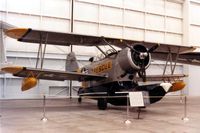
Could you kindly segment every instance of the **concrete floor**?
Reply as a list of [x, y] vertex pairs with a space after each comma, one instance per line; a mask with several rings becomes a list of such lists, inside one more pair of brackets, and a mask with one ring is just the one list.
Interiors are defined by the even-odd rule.
[[200, 133], [200, 97], [189, 97], [188, 104], [188, 115], [189, 121], [185, 122], [181, 119], [184, 115], [184, 108], [183, 103], [180, 103], [180, 98], [176, 97], [169, 97], [162, 100], [162, 101], [156, 104], [150, 106], [143, 110], [141, 114], [141, 119], [134, 119], [137, 117], [137, 113], [135, 109], [131, 109], [129, 118], [132, 123], [128, 125], [124, 124], [124, 122], [127, 118], [126, 117], [126, 107], [118, 107], [109, 105], [109, 107], [107, 111], [98, 110], [96, 106], [96, 102], [92, 100], [84, 99], [81, 105], [77, 104], [77, 99], [73, 99], [71, 102], [69, 99], [51, 99], [47, 100], [46, 117], [47, 115], [48, 121], [46, 122], [42, 122], [41, 119], [43, 115], [42, 110], [42, 100], [1, 100], [0, 103], [0, 133], [68, 133], [118, 133], [160, 133]]

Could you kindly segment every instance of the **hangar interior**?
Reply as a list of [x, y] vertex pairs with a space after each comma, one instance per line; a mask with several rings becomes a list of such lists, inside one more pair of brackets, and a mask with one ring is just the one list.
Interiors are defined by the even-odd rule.
[[[20, 27], [62, 32], [72, 32], [82, 34], [120, 38], [143, 41], [171, 44], [185, 45], [188, 46], [192, 45], [199, 46], [200, 20], [200, 16], [198, 13], [200, 10], [200, 1], [196, 0], [116, 0], [74, 0], [72, 12], [72, 0], [39, 0], [31, 1], [22, 0], [21, 2], [9, 0], [0, 0], [0, 17], [1, 21], [6, 22], [14, 26]], [[21, 79], [12, 76], [8, 74], [0, 74], [0, 98], [33, 98], [41, 97], [41, 94], [58, 95], [62, 95], [68, 93], [66, 87], [69, 86], [69, 81], [63, 82], [58, 82], [40, 81], [39, 85], [30, 91], [25, 92], [21, 92], [20, 88], [21, 84]], [[19, 42], [4, 35], [1, 28], [1, 66], [8, 64], [14, 64], [34, 67], [35, 65], [38, 45]], [[47, 48], [44, 64], [44, 68], [63, 70], [65, 69], [66, 54], [70, 52], [70, 47], [54, 46], [48, 45]], [[189, 77], [185, 79], [187, 86], [183, 93], [192, 96], [200, 95], [198, 79], [197, 76], [199, 75], [200, 71], [198, 67], [179, 64], [175, 71], [178, 73], [183, 73], [189, 75]], [[74, 46], [73, 51], [76, 53], [80, 66], [87, 64], [89, 57], [94, 56], [100, 53], [95, 47], [87, 47]], [[152, 74], [162, 73], [165, 63], [153, 61], [152, 64], [147, 73]], [[79, 86], [79, 82], [73, 82], [73, 86]]]
[[[171, 44], [184, 45], [188, 46], [192, 45], [199, 46], [200, 22], [200, 15], [196, 12], [200, 12], [200, 2], [197, 0], [119, 0], [74, 0], [72, 9], [72, 0], [37, 0], [30, 2], [23, 0], [20, 2], [9, 0], [0, 0], [0, 17], [2, 22], [8, 23], [14, 26], [27, 28], [40, 29], [49, 31], [68, 32], [72, 32], [82, 34], [120, 38], [143, 41]], [[20, 88], [21, 84], [21, 79], [12, 76], [8, 74], [0, 74], [0, 98], [34, 98], [41, 97], [41, 94], [58, 95], [66, 95], [69, 84], [69, 81], [59, 82], [40, 81], [37, 87], [32, 90], [25, 92], [21, 92]], [[19, 42], [4, 35], [1, 27], [1, 67], [7, 64], [14, 64], [35, 67], [38, 45]], [[70, 52], [70, 47], [55, 46], [49, 45], [47, 47], [44, 64], [44, 68], [63, 70], [65, 69], [66, 54]], [[183, 73], [189, 75], [189, 77], [185, 79], [187, 86], [183, 93], [192, 96], [199, 96], [200, 94], [197, 75], [199, 75], [200, 71], [198, 67], [178, 64], [176, 71], [178, 73]], [[73, 50], [76, 54], [80, 66], [87, 64], [89, 57], [98, 55], [100, 52], [94, 47], [87, 47], [74, 46]], [[151, 74], [158, 74], [162, 73], [164, 66], [164, 62], [152, 61], [151, 66], [146, 73]], [[77, 82], [73, 82], [74, 87], [81, 85]]]
[[[17, 27], [28, 28], [67, 33], [73, 32], [79, 34], [110, 37], [122, 39], [126, 39], [184, 46], [195, 46], [199, 47], [200, 23], [200, 0], [36, 0], [32, 1], [24, 0], [17, 1], [11, 0], [0, 0], [0, 68], [12, 64], [30, 67], [35, 67], [39, 45], [35, 44], [20, 42], [6, 36], [3, 31], [7, 28], [12, 27]], [[156, 132], [177, 133], [175, 132], [194, 133], [198, 133], [200, 129], [199, 124], [200, 117], [199, 112], [199, 99], [200, 93], [198, 76], [200, 75], [200, 71], [199, 66], [194, 66], [178, 64], [174, 73], [189, 75], [183, 80], [188, 84], [182, 92], [175, 92], [169, 95], [185, 94], [190, 98], [186, 107], [178, 96], [170, 98], [166, 97], [160, 102], [149, 107], [142, 111], [142, 119], [137, 121], [133, 118], [137, 115], [135, 110], [130, 112], [131, 121], [135, 121], [130, 126], [124, 125], [123, 120], [126, 120], [128, 115], [126, 107], [118, 107], [112, 106], [106, 111], [99, 111], [92, 103], [94, 102], [87, 99], [80, 105], [73, 99], [67, 102], [66, 98], [69, 94], [70, 81], [52, 81], [40, 80], [37, 86], [30, 90], [24, 92], [20, 91], [22, 79], [0, 71], [0, 132], [20, 132], [92, 132], [114, 133], [119, 132], [139, 132], [143, 133]], [[71, 47], [47, 45], [43, 68], [58, 70], [65, 70], [66, 58], [68, 53], [70, 53]], [[95, 47], [73, 46], [73, 50], [76, 54], [79, 65], [83, 66], [89, 63], [89, 58], [100, 54], [100, 51]], [[150, 67], [147, 70], [147, 74], [162, 74], [165, 66], [165, 62], [152, 60]], [[45, 110], [42, 105], [42, 99], [43, 95], [49, 96], [46, 107], [49, 121], [41, 124], [40, 121]], [[81, 83], [73, 81], [72, 86], [74, 90], [72, 96], [77, 96], [77, 90]], [[186, 118], [186, 110], [190, 120], [188, 123], [184, 123], [181, 118]], [[170, 66], [165, 73], [170, 73]], [[107, 51], [107, 47], [102, 46]]]

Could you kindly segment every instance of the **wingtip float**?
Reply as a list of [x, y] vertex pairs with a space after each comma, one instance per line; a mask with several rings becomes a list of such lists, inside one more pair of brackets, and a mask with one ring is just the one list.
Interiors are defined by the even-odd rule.
[[[28, 90], [36, 86], [37, 84], [37, 79], [34, 77], [26, 77], [28, 78], [24, 78], [22, 82], [22, 85], [21, 90], [24, 91]], [[11, 66], [7, 67], [1, 68], [2, 71], [7, 73], [16, 74], [24, 69], [22, 68], [24, 67], [16, 66]]]
[[21, 90], [24, 91], [28, 90], [36, 86], [37, 84], [37, 79], [33, 77], [27, 77], [29, 78], [24, 78], [22, 82], [22, 85]]
[[173, 83], [171, 88], [170, 88], [169, 92], [173, 92], [183, 90], [186, 85], [186, 83], [182, 81], [177, 81]]

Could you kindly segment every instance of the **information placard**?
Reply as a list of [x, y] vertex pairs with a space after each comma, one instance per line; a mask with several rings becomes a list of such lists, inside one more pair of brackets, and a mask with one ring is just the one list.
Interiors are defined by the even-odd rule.
[[130, 104], [131, 107], [143, 107], [144, 106], [143, 93], [141, 92], [129, 92], [129, 96]]

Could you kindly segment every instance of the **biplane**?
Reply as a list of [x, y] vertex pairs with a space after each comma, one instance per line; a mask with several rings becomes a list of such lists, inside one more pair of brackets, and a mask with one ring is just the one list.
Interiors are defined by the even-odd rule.
[[[72, 33], [63, 33], [22, 28], [6, 29], [5, 34], [10, 37], [22, 42], [36, 43], [39, 44], [38, 56], [35, 69], [23, 66], [8, 66], [1, 69], [2, 71], [13, 74], [14, 76], [23, 77], [22, 86], [22, 91], [28, 90], [36, 85], [39, 79], [63, 81], [68, 80], [74, 80], [82, 82], [82, 85], [78, 91], [79, 101], [81, 101], [81, 97], [89, 96], [98, 101], [97, 102], [98, 108], [103, 110], [107, 108], [107, 103], [115, 105], [127, 105], [127, 100], [126, 96], [129, 92], [140, 91], [144, 94], [149, 97], [149, 104], [155, 103], [163, 98], [167, 93], [181, 90], [185, 87], [185, 83], [180, 79], [186, 76], [182, 74], [174, 74], [175, 68], [177, 63], [180, 63], [194, 65], [200, 65], [200, 53], [193, 51], [198, 47], [188, 46], [184, 46], [158, 43], [123, 39], [100, 36], [83, 35]], [[71, 46], [75, 45], [89, 47], [96, 47], [102, 54], [101, 58], [96, 58], [92, 57], [88, 60], [91, 62], [87, 65], [80, 68], [78, 66], [77, 60], [74, 52], [69, 53], [68, 58], [69, 62], [66, 71], [43, 69], [42, 66], [38, 67], [39, 59], [39, 55], [41, 64], [43, 63], [46, 45], [50, 45]], [[146, 71], [151, 63], [151, 59], [157, 60], [166, 61], [166, 65], [163, 74], [157, 75], [146, 75]], [[137, 84], [140, 81], [163, 81], [159, 83], [141, 85]], [[171, 74], [165, 74], [167, 63], [171, 63]], [[105, 45], [109, 47], [109, 50], [105, 51], [100, 47]], [[120, 98], [110, 98], [118, 96]], [[114, 47], [121, 48], [118, 50]], [[42, 45], [45, 48], [42, 50]]]

